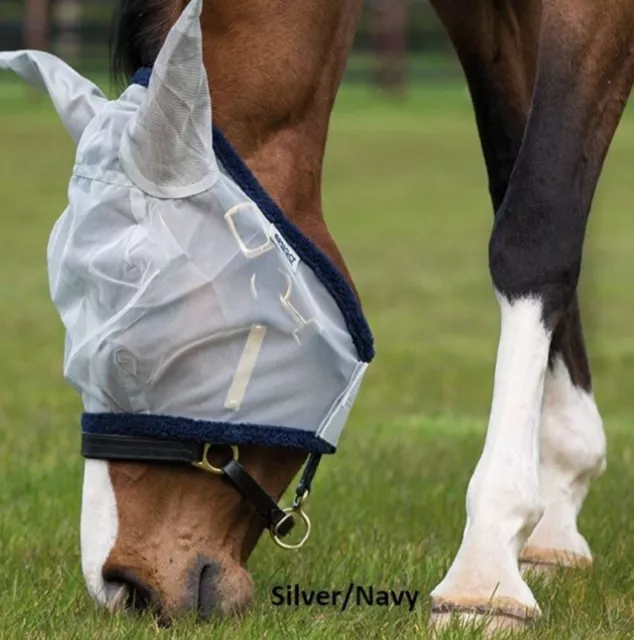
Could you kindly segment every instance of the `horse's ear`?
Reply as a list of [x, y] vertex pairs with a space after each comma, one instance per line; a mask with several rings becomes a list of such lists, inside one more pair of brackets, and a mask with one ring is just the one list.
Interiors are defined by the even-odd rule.
[[97, 86], [79, 74], [57, 57], [42, 51], [23, 50], [12, 52], [0, 52], [0, 70], [10, 69], [32, 84], [46, 90], [49, 94], [64, 124], [75, 142], [79, 141], [86, 127], [107, 102], [106, 98]]
[[203, 61], [203, 46], [200, 19], [202, 0], [192, 0], [170, 31], [154, 65], [145, 102], [139, 109], [123, 136], [119, 157], [127, 175], [139, 188], [153, 196], [165, 198], [184, 198], [209, 189], [217, 179], [218, 170], [212, 144], [212, 109], [207, 77]]

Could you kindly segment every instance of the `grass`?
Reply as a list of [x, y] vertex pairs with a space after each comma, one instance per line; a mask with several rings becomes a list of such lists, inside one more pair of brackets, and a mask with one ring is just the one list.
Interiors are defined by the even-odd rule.
[[[328, 220], [354, 275], [376, 337], [378, 355], [367, 376], [338, 454], [323, 463], [309, 506], [316, 529], [307, 547], [298, 554], [281, 552], [264, 538], [249, 564], [257, 586], [254, 608], [245, 618], [202, 626], [189, 619], [160, 631], [149, 617], [110, 617], [95, 610], [84, 591], [77, 543], [82, 462], [79, 455], [78, 397], [60, 378], [63, 333], [47, 291], [45, 248], [51, 225], [65, 205], [65, 190], [72, 163], [72, 146], [48, 103], [29, 100], [17, 84], [0, 85], [0, 537], [0, 638], [262, 638], [425, 638], [430, 591], [448, 568], [463, 528], [465, 487], [480, 452], [489, 404], [499, 319], [487, 272], [486, 251], [491, 215], [483, 166], [469, 104], [462, 86], [415, 90], [406, 102], [392, 102], [359, 87], [343, 89], [333, 120], [327, 157], [324, 198]], [[617, 135], [596, 200], [585, 259], [581, 296], [598, 400], [603, 411], [610, 442], [608, 471], [592, 490], [580, 521], [597, 559], [591, 572], [559, 573], [552, 582], [531, 580], [545, 616], [525, 638], [632, 638], [634, 634], [634, 496], [629, 489], [634, 482], [634, 331], [634, 290], [630, 279], [634, 234], [630, 230], [634, 185], [630, 176], [634, 145], [634, 115], [628, 112]], [[271, 605], [271, 588], [297, 582], [305, 588], [344, 589], [351, 583], [420, 590], [422, 601], [410, 614], [405, 608], [353, 607], [343, 613], [331, 608], [285, 608]], [[477, 637], [453, 630], [446, 637]]]

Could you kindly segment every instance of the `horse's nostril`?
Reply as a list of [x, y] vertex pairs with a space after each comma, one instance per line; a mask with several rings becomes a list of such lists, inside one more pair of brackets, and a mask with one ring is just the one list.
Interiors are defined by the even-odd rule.
[[216, 609], [218, 602], [219, 594], [218, 587], [221, 573], [221, 569], [217, 563], [213, 562], [203, 566], [200, 576], [198, 588], [198, 610], [199, 616], [203, 619], [207, 619], [217, 612]]
[[236, 564], [227, 564], [211, 561], [203, 564], [197, 575], [198, 616], [202, 619], [208, 619], [212, 616], [226, 616], [240, 613], [248, 607], [252, 599], [253, 593], [253, 581], [247, 571], [242, 567]]

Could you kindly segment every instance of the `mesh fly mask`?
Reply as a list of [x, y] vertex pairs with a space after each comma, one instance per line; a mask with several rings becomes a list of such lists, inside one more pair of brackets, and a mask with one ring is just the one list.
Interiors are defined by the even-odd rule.
[[[212, 105], [203, 61], [200, 22], [201, 0], [193, 0], [172, 28], [152, 70], [141, 70], [119, 98], [110, 102], [98, 88], [51, 54], [31, 51], [0, 53], [0, 68], [8, 68], [47, 90], [78, 148], [69, 189], [69, 206], [55, 224], [48, 246], [49, 288], [66, 330], [64, 376], [83, 397], [82, 452], [85, 457], [113, 460], [189, 463], [227, 478], [254, 506], [278, 541], [293, 526], [293, 515], [281, 509], [237, 461], [238, 446], [250, 444], [290, 447], [310, 454], [293, 506], [299, 514], [321, 454], [333, 453], [373, 351], [372, 336], [354, 292], [328, 258], [285, 217], [212, 122]], [[232, 460], [216, 468], [208, 457], [211, 446], [232, 447]]]

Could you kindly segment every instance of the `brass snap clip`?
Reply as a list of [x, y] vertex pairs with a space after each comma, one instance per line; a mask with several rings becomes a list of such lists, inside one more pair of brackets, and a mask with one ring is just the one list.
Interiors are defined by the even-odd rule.
[[237, 462], [239, 458], [239, 453], [237, 445], [215, 445], [211, 443], [205, 443], [203, 450], [201, 461], [192, 462], [192, 465], [198, 468], [213, 474], [216, 475], [223, 475], [225, 471], [220, 467], [216, 467], [209, 462], [209, 453], [212, 447], [221, 447], [230, 448], [232, 452], [232, 460]]
[[[309, 490], [307, 488], [301, 496], [297, 494], [291, 506], [283, 509], [285, 516], [278, 521], [270, 530], [271, 535], [275, 543], [280, 547], [286, 550], [295, 550], [303, 547], [310, 536], [312, 526], [309, 517], [303, 509], [303, 506], [309, 494]], [[282, 524], [291, 519], [296, 514], [304, 524], [305, 532], [299, 541], [295, 543], [286, 543], [279, 534], [279, 530]]]

